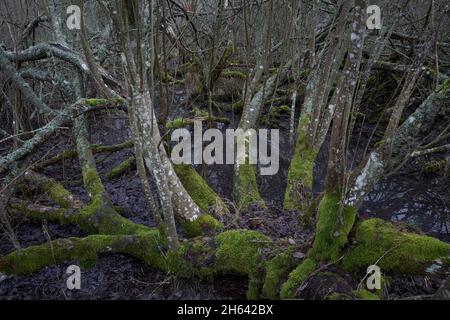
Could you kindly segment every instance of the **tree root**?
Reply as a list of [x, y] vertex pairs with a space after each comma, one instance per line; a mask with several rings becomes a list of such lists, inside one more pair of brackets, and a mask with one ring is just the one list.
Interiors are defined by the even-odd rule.
[[[348, 249], [347, 253], [343, 253], [341, 257], [334, 260], [334, 262], [348, 272], [360, 271], [365, 272], [367, 267], [371, 265], [378, 265], [382, 272], [394, 272], [398, 274], [421, 274], [432, 273], [450, 264], [450, 244], [431, 237], [402, 231], [391, 223], [378, 219], [368, 219], [357, 224], [355, 228], [354, 245]], [[296, 291], [315, 271], [318, 267], [320, 259], [324, 259], [323, 255], [318, 256], [313, 247], [319, 244], [316, 242], [305, 260], [293, 271], [289, 275], [281, 290], [281, 297], [286, 299], [296, 297]], [[330, 245], [322, 243], [325, 247], [322, 252], [338, 252], [336, 248], [330, 251]]]
[[270, 239], [258, 232], [246, 230], [236, 230], [223, 232], [214, 238], [195, 238], [183, 243], [177, 250], [173, 251], [168, 250], [166, 237], [160, 235], [158, 229], [149, 228], [147, 233], [139, 235], [93, 235], [83, 238], [71, 238], [54, 240], [41, 245], [33, 246], [13, 252], [0, 258], [0, 272], [7, 274], [29, 274], [47, 266], [70, 260], [77, 260], [84, 267], [93, 267], [99, 254], [112, 253], [119, 253], [128, 254], [142, 261], [153, 268], [165, 271], [182, 278], [189, 278], [210, 279], [217, 274], [231, 273], [249, 276], [249, 288], [247, 298], [259, 298], [262, 282], [261, 277], [265, 272], [264, 258], [261, 252], [274, 246]]
[[[432, 237], [401, 231], [392, 224], [380, 219], [369, 219], [360, 223], [356, 226], [355, 235], [356, 246], [350, 249], [343, 259], [342, 264], [343, 268], [348, 271], [352, 271], [365, 268], [370, 265], [377, 264], [383, 271], [391, 271], [402, 274], [422, 274], [432, 270], [428, 268], [435, 259], [441, 258], [443, 263], [448, 265], [450, 261], [450, 244], [441, 241]], [[436, 267], [440, 269], [437, 262]]]

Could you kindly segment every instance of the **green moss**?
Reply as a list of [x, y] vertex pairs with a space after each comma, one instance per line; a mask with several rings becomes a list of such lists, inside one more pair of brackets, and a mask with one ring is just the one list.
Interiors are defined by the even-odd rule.
[[41, 245], [29, 247], [24, 249], [15, 251], [6, 256], [0, 258], [0, 270], [8, 274], [28, 274], [47, 266], [55, 263], [61, 261], [74, 259], [79, 261], [82, 266], [91, 266], [93, 261], [95, 261], [98, 251], [107, 246], [116, 239], [116, 237], [97, 235], [82, 239], [76, 238], [59, 239]]
[[9, 274], [26, 274], [34, 272], [46, 266], [70, 260], [76, 260], [84, 267], [90, 267], [94, 265], [98, 256], [103, 253], [125, 253], [140, 259], [150, 266], [167, 272], [178, 277], [191, 278], [211, 279], [214, 274], [231, 272], [249, 276], [249, 283], [248, 298], [258, 298], [260, 285], [259, 277], [263, 262], [262, 252], [273, 245], [270, 239], [258, 232], [246, 230], [236, 230], [224, 232], [215, 238], [200, 237], [192, 239], [181, 244], [177, 250], [167, 250], [167, 240], [155, 229], [150, 229], [143, 235], [92, 235], [85, 238], [71, 238], [54, 240], [47, 243], [15, 251], [5, 256], [0, 256], [0, 271]]
[[446, 159], [442, 159], [440, 160], [433, 160], [426, 163], [425, 164], [423, 168], [423, 171], [427, 173], [432, 174], [445, 175], [447, 167], [448, 167], [448, 163]]
[[245, 212], [249, 210], [252, 205], [257, 205], [262, 208], [264, 208], [265, 204], [259, 193], [256, 179], [255, 166], [251, 164], [239, 164], [239, 173], [234, 182], [234, 190], [233, 194], [236, 202], [240, 210]]
[[209, 115], [208, 111], [202, 110], [198, 108], [194, 108], [192, 111], [193, 116], [196, 118], [202, 118], [209, 117]]
[[87, 166], [82, 170], [83, 174], [83, 179], [84, 185], [88, 192], [93, 196], [104, 193], [106, 191], [105, 190], [100, 178], [96, 169]]
[[310, 145], [307, 130], [309, 124], [309, 120], [306, 116], [299, 120], [299, 127], [297, 131], [297, 139], [294, 154], [289, 167], [286, 191], [285, 190], [284, 207], [287, 210], [296, 210], [303, 225], [309, 225], [311, 218], [307, 213], [310, 205], [313, 180], [313, 173], [314, 163], [317, 156], [317, 151]]
[[221, 76], [221, 77], [226, 78], [234, 78], [238, 79], [245, 80], [247, 79], [247, 75], [245, 73], [237, 71], [226, 69], [222, 71]]
[[334, 300], [332, 301], [341, 300], [353, 300], [353, 298], [346, 294], [334, 292], [333, 293], [327, 296], [326, 299], [327, 300]]
[[281, 289], [280, 295], [282, 299], [290, 299], [295, 297], [295, 291], [308, 277], [316, 268], [316, 262], [308, 257], [295, 269], [290, 273], [287, 281], [283, 285]]
[[259, 278], [259, 274], [262, 270], [262, 250], [271, 248], [273, 244], [270, 238], [258, 232], [249, 230], [231, 230], [220, 234], [215, 238], [218, 246], [216, 253], [216, 270], [222, 272], [232, 272], [249, 276], [249, 286], [247, 294], [247, 299], [255, 299], [259, 297], [259, 289], [260, 283]]
[[231, 230], [222, 233], [217, 236], [216, 239], [218, 246], [216, 253], [216, 265], [223, 271], [235, 271], [242, 274], [250, 274], [256, 270], [260, 265], [261, 261], [261, 249], [270, 247], [273, 245], [271, 239], [259, 232], [250, 230]]
[[225, 48], [217, 63], [214, 67], [214, 68], [211, 72], [211, 86], [215, 86], [214, 85], [219, 77], [221, 76], [223, 71], [226, 67], [228, 63], [228, 61], [234, 52], [235, 49], [233, 43], [230, 42]]
[[302, 70], [300, 74], [300, 76], [303, 80], [304, 79], [308, 77], [310, 73], [310, 69], [308, 68], [306, 68]]
[[98, 106], [105, 105], [109, 102], [108, 101], [107, 99], [102, 99], [98, 98], [100, 99], [84, 99], [84, 103], [87, 105], [92, 106]]
[[279, 288], [281, 284], [283, 277], [288, 275], [288, 270], [290, 270], [293, 262], [292, 254], [294, 249], [290, 249], [278, 255], [273, 258], [266, 263], [266, 271], [264, 283], [262, 290], [263, 297], [274, 300], [279, 298]]
[[169, 121], [166, 123], [166, 127], [169, 131], [169, 129], [174, 130], [185, 127], [186, 125], [184, 118], [180, 117], [176, 117], [173, 121]]
[[160, 79], [162, 83], [172, 84], [173, 85], [179, 84], [183, 84], [186, 82], [183, 80], [174, 78], [170, 73], [162, 72], [160, 74], [161, 78], [162, 79]]
[[364, 269], [378, 261], [377, 265], [384, 271], [394, 271], [397, 273], [414, 274], [423, 273], [427, 265], [434, 260], [441, 257], [446, 258], [449, 254], [450, 245], [432, 237], [399, 231], [393, 224], [379, 219], [368, 219], [358, 224], [355, 235], [356, 246], [349, 251], [342, 261], [344, 269], [350, 271]]
[[341, 197], [340, 192], [336, 191], [332, 193], [329, 192], [325, 194], [321, 201], [319, 206], [316, 227], [316, 233], [314, 242], [309, 254], [312, 257], [317, 261], [335, 261], [340, 257], [341, 251], [346, 244], [348, 240], [347, 238], [353, 226], [356, 215], [356, 209], [351, 206], [341, 204]]
[[80, 209], [77, 215], [74, 215], [75, 222], [79, 225], [81, 229], [91, 233], [95, 233], [115, 235], [144, 235], [155, 230], [153, 229], [141, 224], [137, 224], [123, 217], [110, 205], [108, 200], [101, 194], [91, 198], [91, 202], [87, 205]]
[[224, 227], [222, 223], [210, 215], [204, 214], [197, 219], [193, 221], [185, 221], [181, 224], [183, 228], [189, 237], [195, 237], [203, 234], [213, 234], [219, 231], [223, 230]]
[[247, 299], [250, 300], [258, 300], [260, 296], [260, 286], [261, 284], [258, 278], [254, 277], [249, 277], [248, 284], [248, 289], [246, 295]]
[[72, 196], [70, 192], [66, 189], [59, 183], [52, 179], [47, 179], [43, 185], [42, 184], [42, 188], [55, 203], [64, 208], [69, 208], [71, 204], [72, 200]]
[[283, 115], [287, 115], [291, 113], [291, 107], [287, 105], [282, 105], [277, 108], [274, 109], [276, 110], [278, 114]]
[[18, 214], [23, 215], [29, 218], [36, 219], [45, 219], [49, 221], [55, 221], [59, 222], [63, 224], [67, 224], [73, 222], [71, 218], [70, 211], [72, 209], [63, 208], [48, 210], [40, 210], [31, 206], [27, 202], [23, 201], [24, 202], [12, 203], [9, 206], [9, 208], [14, 209]]
[[116, 105], [125, 103], [125, 101], [121, 98], [108, 99], [96, 98], [92, 98], [90, 99], [84, 99], [83, 102], [86, 105], [93, 107], [97, 107], [111, 105]]
[[127, 159], [114, 168], [107, 174], [106, 179], [111, 180], [120, 176], [125, 172], [134, 168], [135, 168], [136, 164], [136, 160], [135, 156], [132, 156]]
[[[172, 250], [168, 252], [165, 261], [163, 261], [164, 265], [164, 268], [168, 273], [176, 275], [177, 277], [186, 278], [191, 278], [196, 276], [203, 277], [207, 277], [210, 273], [212, 276], [212, 268], [205, 267], [204, 265], [195, 266], [195, 257], [191, 257], [192, 261], [188, 260], [187, 257], [191, 255], [193, 250], [191, 244], [181, 244], [179, 248], [175, 251]], [[207, 254], [203, 251], [206, 246], [196, 245], [195, 250], [195, 254]], [[200, 243], [202, 241], [197, 241]]]
[[223, 214], [229, 211], [228, 210], [225, 204], [217, 193], [213, 191], [207, 183], [197, 172], [191, 165], [174, 165], [174, 169], [177, 175], [182, 183], [184, 187], [195, 203], [206, 213], [208, 213], [210, 209], [214, 209], [215, 213]]
[[373, 293], [365, 289], [361, 289], [354, 292], [354, 293], [356, 297], [362, 300], [380, 300], [380, 297], [375, 293]]
[[62, 154], [62, 158], [65, 159], [69, 159], [74, 158], [78, 156], [78, 152], [74, 150], [64, 150]]
[[449, 78], [443, 82], [440, 88], [439, 93], [441, 96], [445, 96], [449, 93], [450, 89], [450, 78]]

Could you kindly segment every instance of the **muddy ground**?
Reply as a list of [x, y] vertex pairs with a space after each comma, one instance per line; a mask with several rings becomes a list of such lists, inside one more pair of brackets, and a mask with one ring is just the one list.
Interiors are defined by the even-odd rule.
[[[66, 267], [77, 262], [71, 261], [48, 267], [30, 275], [9, 277], [0, 280], [0, 299], [244, 299], [247, 287], [247, 279], [239, 277], [226, 275], [217, 276], [214, 281], [183, 280], [150, 268], [133, 258], [125, 255], [115, 254], [100, 257], [94, 269], [82, 270], [82, 290], [71, 291], [66, 288]], [[404, 170], [381, 182], [366, 200], [359, 213], [362, 218], [377, 216], [388, 220], [405, 222], [426, 233], [450, 242], [449, 223], [450, 191], [448, 187], [448, 178], [426, 174], [417, 168], [417, 164], [411, 163]], [[271, 177], [258, 177], [261, 194], [268, 204], [268, 209], [264, 211], [255, 209], [244, 215], [238, 214], [235, 222], [226, 221], [229, 228], [241, 227], [258, 230], [275, 239], [298, 245], [298, 253], [305, 253], [312, 238], [311, 231], [300, 231], [294, 214], [280, 210], [289, 162], [288, 119], [283, 119], [274, 124], [281, 129], [281, 150], [287, 151], [282, 153], [279, 173]], [[150, 226], [154, 225], [142, 192], [139, 179], [134, 171], [129, 171], [124, 176], [110, 181], [104, 180], [105, 185], [114, 203], [126, 209], [123, 215], [136, 222]], [[44, 221], [29, 221], [15, 216], [12, 222], [21, 246], [35, 245], [56, 238], [85, 235], [75, 225], [64, 226]], [[108, 145], [120, 143], [130, 138], [126, 116], [122, 111], [100, 111], [91, 116], [92, 143]], [[357, 288], [364, 274], [348, 275], [330, 266], [329, 270], [340, 274], [339, 281], [325, 273], [312, 277], [299, 293], [300, 298], [311, 299], [323, 298], [334, 291], [346, 293]], [[394, 299], [418, 296], [425, 299], [435, 292], [442, 282], [443, 278], [391, 276], [386, 298]], [[42, 173], [64, 183], [71, 192], [84, 200], [89, 200], [82, 186], [81, 173], [77, 159], [65, 161], [45, 168]], [[232, 176], [232, 166], [213, 166], [205, 168], [200, 166], [198, 170], [202, 172], [212, 187], [225, 199], [231, 200]], [[52, 138], [35, 153], [29, 161], [36, 161], [59, 154], [62, 150], [74, 148], [70, 130], [64, 130]], [[132, 155], [132, 148], [113, 153], [96, 155], [99, 171], [104, 176], [111, 169]], [[326, 152], [320, 153], [315, 170], [315, 192], [320, 193], [325, 173]], [[187, 114], [188, 109], [181, 91], [174, 95], [174, 107], [172, 117]], [[0, 256], [14, 250], [6, 234], [0, 236]], [[36, 203], [53, 205], [45, 195], [35, 193], [31, 195]], [[239, 116], [229, 113], [230, 127], [235, 126]], [[362, 136], [370, 136], [370, 127], [364, 127]], [[354, 154], [362, 147], [357, 145]]]

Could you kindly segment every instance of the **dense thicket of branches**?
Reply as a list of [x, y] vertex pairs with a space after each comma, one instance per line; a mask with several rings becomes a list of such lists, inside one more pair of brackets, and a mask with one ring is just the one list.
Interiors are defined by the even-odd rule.
[[[450, 246], [436, 239], [399, 230], [392, 224], [376, 219], [361, 220], [358, 216], [361, 203], [379, 182], [418, 158], [433, 159], [433, 168], [443, 172], [448, 168], [450, 128], [450, 53], [449, 6], [446, 0], [412, 1], [376, 1], [381, 8], [382, 26], [380, 30], [369, 30], [367, 8], [375, 3], [358, 0], [271, 0], [245, 1], [159, 0], [69, 1], [61, 0], [7, 1], [0, 3], [0, 178], [0, 219], [3, 232], [14, 245], [15, 251], [0, 257], [0, 272], [7, 274], [29, 273], [56, 262], [75, 259], [88, 266], [100, 253], [127, 253], [154, 267], [187, 278], [206, 278], [225, 272], [243, 274], [249, 277], [248, 298], [294, 298], [308, 278], [333, 263], [346, 271], [365, 271], [368, 265], [379, 264], [383, 270], [407, 274], [423, 273], [436, 258], [445, 266]], [[239, 121], [229, 125], [245, 130], [271, 126], [278, 119], [284, 119], [288, 143], [282, 152], [290, 161], [282, 207], [286, 213], [294, 211], [304, 232], [314, 235], [305, 256], [299, 260], [292, 257], [296, 245], [286, 245], [257, 231], [233, 229], [237, 219], [252, 209], [267, 210], [267, 200], [259, 192], [257, 166], [236, 160], [231, 184], [233, 199], [225, 201], [191, 165], [173, 165], [167, 139], [176, 127], [190, 127], [194, 120], [203, 120], [207, 128], [228, 126], [230, 113], [237, 115]], [[104, 187], [104, 179], [118, 178], [131, 167], [136, 168], [154, 226], [144, 225], [125, 218]], [[10, 224], [17, 216], [76, 224], [88, 237], [58, 239], [40, 245], [23, 248]], [[132, 139], [117, 145], [93, 145], [90, 135], [94, 115], [104, 109], [127, 115]], [[62, 182], [42, 174], [42, 169], [68, 158], [78, 158], [88, 199], [68, 191]], [[104, 177], [99, 174], [94, 154], [117, 151], [133, 147], [133, 156]], [[48, 153], [36, 159], [35, 152], [64, 130], [70, 130], [76, 147], [61, 154]], [[313, 192], [314, 168], [320, 152], [327, 154], [325, 186], [321, 193]], [[66, 9], [74, 4], [81, 8], [80, 29], [68, 30]], [[47, 195], [55, 206], [44, 206], [27, 196], [26, 188], [34, 188]], [[189, 102], [181, 116], [172, 98], [175, 88], [181, 88]], [[370, 122], [374, 131], [367, 141], [361, 142], [361, 127]], [[352, 297], [366, 298], [375, 295], [358, 289]], [[439, 294], [445, 294], [445, 284]]]

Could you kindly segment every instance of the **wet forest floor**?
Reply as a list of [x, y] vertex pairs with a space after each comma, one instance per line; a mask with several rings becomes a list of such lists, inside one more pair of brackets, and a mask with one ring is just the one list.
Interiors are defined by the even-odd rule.
[[[70, 291], [66, 287], [66, 267], [77, 262], [70, 261], [45, 268], [30, 275], [9, 277], [0, 280], [0, 299], [246, 299], [247, 279], [238, 276], [222, 275], [209, 282], [194, 279], [184, 280], [148, 267], [134, 258], [119, 254], [101, 256], [93, 269], [83, 270], [81, 290]], [[422, 172], [420, 163], [412, 162], [399, 172], [382, 181], [368, 197], [359, 212], [361, 218], [378, 217], [400, 223], [406, 223], [417, 231], [438, 237], [450, 243], [450, 193], [448, 177]], [[300, 256], [305, 253], [313, 237], [312, 232], [299, 229], [295, 214], [281, 210], [290, 154], [288, 127], [289, 119], [281, 117], [272, 123], [272, 128], [280, 128], [280, 172], [274, 176], [258, 177], [259, 190], [269, 206], [266, 210], [253, 209], [247, 213], [243, 214], [232, 211], [236, 218], [226, 222], [226, 228], [247, 228], [260, 231], [274, 239], [279, 239], [298, 248], [296, 254]], [[111, 180], [103, 179], [106, 188], [115, 204], [125, 209], [124, 215], [135, 222], [150, 226], [154, 225], [142, 192], [139, 179], [134, 170], [129, 170], [122, 176]], [[365, 274], [347, 274], [331, 266], [326, 271], [333, 271], [334, 275], [325, 271], [310, 278], [300, 292], [300, 297], [307, 299], [324, 299], [333, 292], [346, 293], [356, 289]], [[30, 221], [24, 218], [14, 217], [12, 224], [22, 247], [43, 243], [51, 239], [74, 236], [79, 237], [85, 235], [74, 225], [65, 226], [45, 221]], [[112, 145], [131, 139], [126, 113], [119, 110], [103, 110], [91, 115], [91, 140], [93, 144]], [[417, 297], [426, 298], [437, 290], [443, 281], [441, 277], [384, 275], [389, 278], [386, 298], [393, 299]], [[66, 159], [56, 164], [43, 168], [42, 173], [61, 182], [74, 194], [85, 200], [89, 199], [83, 188], [81, 172], [77, 159]], [[213, 189], [231, 202], [232, 182], [232, 165], [208, 166], [197, 166], [198, 171], [202, 173]], [[75, 148], [70, 130], [62, 130], [43, 145], [33, 155], [31, 161], [45, 159]], [[104, 178], [109, 171], [132, 155], [133, 149], [125, 149], [114, 153], [95, 155], [100, 173]], [[191, 111], [186, 105], [184, 91], [175, 91], [171, 117], [187, 115]], [[327, 154], [322, 150], [315, 167], [315, 192], [320, 193], [324, 179]], [[360, 154], [370, 138], [373, 127], [360, 125], [360, 140], [354, 143], [353, 155]], [[12, 251], [13, 247], [5, 234], [0, 235], [0, 256]], [[55, 205], [43, 193], [31, 194], [34, 203], [51, 206]], [[225, 114], [230, 120], [229, 128], [234, 128], [239, 120], [239, 115], [230, 112]]]

